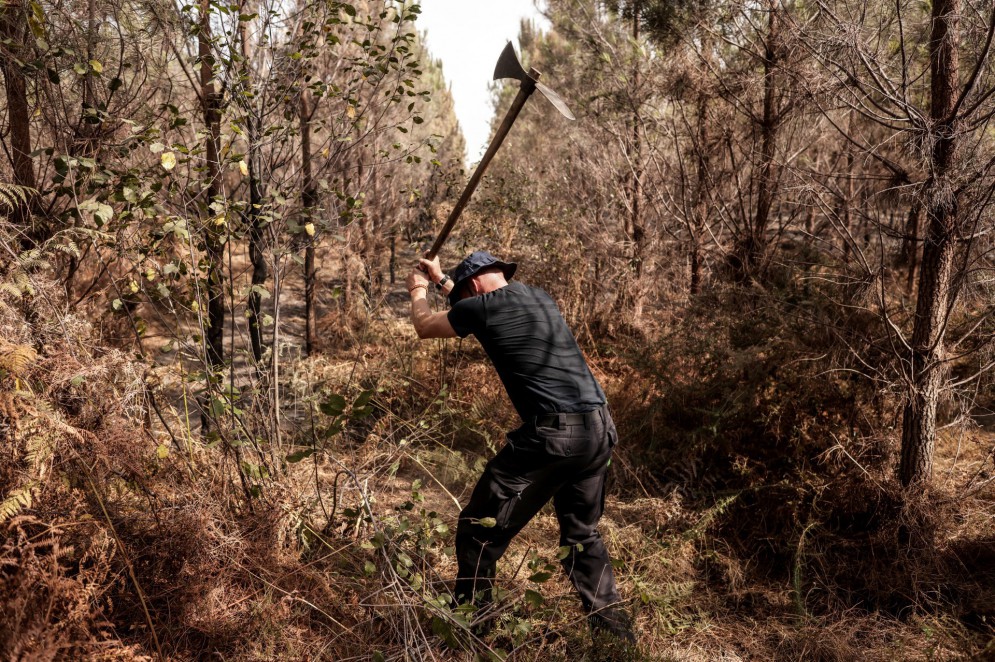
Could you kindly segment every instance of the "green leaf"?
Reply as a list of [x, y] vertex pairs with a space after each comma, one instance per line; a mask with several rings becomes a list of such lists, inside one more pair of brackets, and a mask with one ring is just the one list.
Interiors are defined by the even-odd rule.
[[567, 558], [570, 554], [571, 550], [571, 546], [562, 546], [558, 548], [557, 559], [562, 561]]
[[103, 203], [98, 203], [94, 212], [94, 218], [98, 225], [101, 226], [109, 222], [113, 216], [113, 208], [108, 205]]
[[529, 577], [529, 581], [536, 583], [543, 583], [547, 581], [552, 577], [552, 573], [546, 572], [537, 572]]
[[345, 426], [345, 418], [336, 418], [332, 425], [323, 431], [322, 437], [326, 439], [341, 433]]
[[271, 297], [271, 295], [267, 288], [261, 285], [253, 285], [250, 289], [250, 293], [255, 294], [259, 296], [260, 300], [265, 300]]
[[544, 602], [543, 596], [538, 592], [531, 589], [526, 589], [524, 597], [525, 602], [535, 608], [539, 608]]
[[484, 517], [479, 522], [480, 526], [487, 528], [492, 528], [496, 526], [496, 519], [493, 517]]
[[353, 408], [358, 408], [366, 406], [374, 394], [374, 390], [364, 390], [355, 400], [353, 404]]
[[373, 575], [376, 570], [375, 564], [370, 561], [366, 561], [364, 565], [364, 572], [368, 575]]
[[316, 452], [316, 448], [307, 448], [285, 456], [288, 463], [297, 463], [311, 456]]
[[338, 416], [344, 411], [346, 404], [345, 398], [339, 394], [331, 394], [327, 400], [319, 405], [321, 412], [329, 416]]
[[210, 403], [210, 408], [211, 414], [215, 417], [220, 417], [225, 414], [228, 409], [228, 403], [224, 400], [220, 398], [213, 398]]

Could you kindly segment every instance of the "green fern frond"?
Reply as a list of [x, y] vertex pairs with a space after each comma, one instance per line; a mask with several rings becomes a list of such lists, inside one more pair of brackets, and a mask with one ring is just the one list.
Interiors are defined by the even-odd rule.
[[34, 269], [45, 265], [45, 256], [43, 250], [40, 248], [32, 248], [22, 252], [18, 256], [18, 262], [22, 269], [26, 270], [30, 269]]
[[27, 451], [25, 455], [25, 459], [29, 465], [40, 478], [45, 474], [45, 463], [54, 455], [57, 439], [57, 435], [51, 433], [51, 430], [46, 433], [36, 434], [30, 437], [27, 444]]
[[4, 523], [24, 509], [32, 507], [32, 492], [37, 484], [33, 482], [25, 486], [10, 493], [0, 504], [0, 524]]
[[13, 283], [9, 282], [0, 282], [0, 293], [5, 292], [16, 298], [20, 298], [23, 294], [20, 288]]
[[20, 205], [27, 205], [30, 196], [36, 192], [34, 189], [14, 184], [0, 182], [0, 209], [5, 209], [10, 212]]
[[29, 275], [23, 270], [17, 270], [12, 276], [13, 283], [21, 294], [35, 295], [35, 291], [31, 282]]
[[81, 252], [76, 244], [70, 240], [65, 243], [56, 243], [51, 246], [52, 250], [61, 252], [77, 259], [81, 258]]

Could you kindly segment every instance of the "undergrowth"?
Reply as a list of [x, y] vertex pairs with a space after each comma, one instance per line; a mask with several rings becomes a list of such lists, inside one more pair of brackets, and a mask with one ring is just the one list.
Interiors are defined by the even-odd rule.
[[[547, 507], [514, 543], [499, 568], [497, 602], [485, 612], [450, 608], [455, 519], [483, 465], [515, 422], [497, 378], [474, 343], [417, 343], [399, 310], [377, 309], [342, 348], [289, 364], [283, 391], [283, 429], [278, 437], [252, 434], [271, 419], [252, 399], [265, 389], [228, 392], [220, 436], [202, 439], [191, 425], [184, 374], [99, 345], [88, 322], [58, 307], [58, 287], [40, 266], [22, 270], [32, 288], [0, 291], [8, 311], [0, 328], [0, 614], [0, 655], [5, 659], [183, 659], [492, 660], [939, 659], [991, 655], [995, 555], [991, 488], [955, 479], [917, 499], [901, 492], [892, 475], [895, 462], [894, 397], [886, 382], [855, 370], [840, 338], [867, 331], [849, 319], [819, 319], [811, 300], [827, 293], [784, 289], [750, 296], [718, 290], [687, 305], [683, 316], [640, 338], [591, 349], [592, 364], [608, 392], [621, 435], [602, 531], [616, 564], [619, 585], [640, 636], [639, 651], [622, 651], [591, 641], [581, 608], [558, 567], [556, 520]], [[951, 474], [984, 472], [990, 436], [968, 428], [961, 453], [943, 467]]]

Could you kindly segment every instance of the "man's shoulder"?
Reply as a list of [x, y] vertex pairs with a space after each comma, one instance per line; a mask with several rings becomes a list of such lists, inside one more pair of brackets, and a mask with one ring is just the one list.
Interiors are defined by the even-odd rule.
[[546, 291], [539, 287], [530, 285], [521, 281], [515, 280], [510, 283], [505, 289], [507, 289], [509, 293], [528, 295], [546, 299], [550, 298], [549, 294]]

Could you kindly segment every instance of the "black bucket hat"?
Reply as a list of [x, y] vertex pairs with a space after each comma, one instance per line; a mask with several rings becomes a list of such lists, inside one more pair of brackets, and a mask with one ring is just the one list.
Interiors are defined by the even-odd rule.
[[467, 281], [482, 270], [492, 267], [498, 267], [502, 269], [506, 279], [511, 280], [517, 269], [517, 263], [505, 263], [486, 251], [475, 251], [462, 261], [455, 269], [453, 273], [454, 286], [449, 295], [450, 305], [454, 305], [460, 299], [460, 291]]

